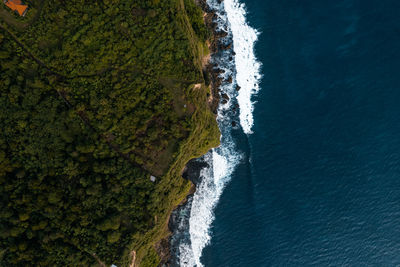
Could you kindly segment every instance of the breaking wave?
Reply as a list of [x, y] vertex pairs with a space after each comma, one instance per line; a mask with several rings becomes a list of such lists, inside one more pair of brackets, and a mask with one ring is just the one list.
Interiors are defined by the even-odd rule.
[[254, 45], [258, 38], [258, 31], [249, 26], [246, 22], [246, 13], [244, 4], [240, 4], [238, 0], [225, 0], [225, 9], [232, 33], [233, 37], [233, 45], [235, 53], [236, 79], [237, 83], [241, 88], [237, 97], [240, 108], [240, 123], [244, 132], [248, 134], [252, 133], [251, 129], [253, 125], [253, 108], [252, 95], [256, 94], [259, 90], [259, 83], [262, 76], [260, 72], [261, 64], [256, 58], [254, 51]]
[[[201, 169], [199, 182], [196, 186], [196, 192], [187, 204], [191, 205], [190, 214], [186, 220], [188, 225], [188, 233], [183, 235], [176, 249], [178, 260], [174, 265], [188, 267], [202, 267], [201, 258], [203, 249], [208, 245], [211, 239], [210, 227], [214, 219], [214, 209], [217, 204], [225, 186], [230, 181], [232, 173], [243, 157], [237, 148], [231, 133], [233, 129], [240, 129], [231, 121], [239, 120], [244, 133], [250, 135], [253, 122], [253, 103], [251, 98], [259, 89], [258, 83], [261, 78], [260, 69], [261, 65], [256, 59], [254, 52], [254, 44], [257, 40], [258, 32], [249, 26], [246, 22], [244, 5], [237, 0], [208, 0], [209, 7], [214, 10], [218, 17], [217, 22], [217, 30], [227, 31], [227, 36], [220, 40], [226, 44], [233, 43], [233, 49], [220, 51], [211, 60], [223, 71], [221, 75], [225, 82], [220, 87], [221, 92], [229, 97], [228, 101], [222, 101], [219, 106], [217, 120], [221, 133], [221, 145], [217, 148], [213, 149], [201, 158], [209, 166]], [[239, 114], [237, 114], [237, 105], [239, 105]], [[231, 78], [232, 82], [228, 82]]]

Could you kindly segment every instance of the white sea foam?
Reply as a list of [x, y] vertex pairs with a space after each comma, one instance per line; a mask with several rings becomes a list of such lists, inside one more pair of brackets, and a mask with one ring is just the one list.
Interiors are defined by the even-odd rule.
[[202, 170], [201, 173], [202, 179], [199, 185], [197, 185], [196, 192], [193, 197], [192, 205], [189, 222], [189, 231], [191, 244], [181, 244], [180, 248], [180, 266], [195, 266], [199, 267], [203, 266], [200, 260], [204, 247], [210, 242], [211, 237], [209, 229], [214, 219], [214, 215], [213, 211], [227, 182], [229, 182], [233, 170], [240, 160], [241, 155], [235, 152], [234, 148], [235, 146], [232, 140], [227, 140], [229, 145], [225, 147], [220, 147], [211, 151], [205, 156], [205, 160], [209, 163], [209, 167]]
[[[220, 147], [213, 149], [203, 157], [209, 166], [201, 171], [201, 181], [197, 186], [192, 202], [189, 221], [189, 228], [190, 242], [184, 241], [179, 245], [179, 265], [183, 267], [202, 267], [203, 265], [200, 260], [204, 247], [209, 244], [211, 238], [210, 227], [214, 219], [214, 209], [217, 204], [225, 186], [230, 181], [232, 173], [242, 157], [237, 148], [231, 134], [231, 129], [233, 101], [237, 100], [240, 107], [239, 121], [245, 134], [250, 134], [253, 123], [252, 113], [253, 109], [253, 103], [251, 98], [259, 89], [258, 84], [261, 77], [260, 70], [261, 64], [256, 60], [253, 49], [258, 32], [246, 24], [244, 5], [240, 4], [238, 0], [224, 0], [221, 4], [216, 0], [208, 0], [208, 4], [215, 10], [219, 17], [218, 24], [218, 30], [228, 30], [228, 39], [232, 39], [235, 53], [235, 66], [228, 60], [229, 56], [218, 59], [214, 59], [220, 68], [224, 69], [222, 76], [225, 80], [229, 77], [233, 77], [233, 83], [224, 83], [220, 90], [228, 95], [230, 100], [225, 104], [219, 106], [217, 119], [221, 132], [221, 143]], [[239, 94], [235, 89], [236, 83], [241, 87]]]
[[236, 54], [235, 58], [236, 72], [236, 79], [237, 83], [241, 88], [237, 98], [240, 109], [240, 123], [245, 133], [250, 134], [252, 133], [251, 129], [253, 125], [253, 108], [252, 95], [256, 94], [259, 90], [259, 83], [261, 78], [260, 67], [261, 69], [261, 64], [256, 58], [254, 51], [254, 45], [258, 37], [258, 32], [246, 23], [246, 16], [245, 5], [240, 3], [238, 0], [225, 0], [224, 5], [228, 20], [229, 21], [233, 37], [233, 48]]

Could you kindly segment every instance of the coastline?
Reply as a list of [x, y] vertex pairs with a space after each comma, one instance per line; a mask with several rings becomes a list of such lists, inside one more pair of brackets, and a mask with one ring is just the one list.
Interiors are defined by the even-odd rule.
[[[208, 38], [200, 8], [195, 7], [195, 1], [160, 2], [160, 6], [169, 8], [165, 11], [130, 9], [127, 4], [124, 8], [130, 19], [116, 31], [99, 31], [99, 36], [111, 34], [117, 38], [121, 34], [143, 41], [142, 45], [115, 38], [122, 43], [119, 51], [131, 59], [140, 58], [137, 62], [143, 65], [143, 73], [136, 70], [134, 59], [125, 65], [119, 65], [121, 59], [114, 53], [113, 42], [105, 42], [107, 57], [122, 69], [117, 73], [102, 72], [101, 88], [105, 91], [91, 89], [100, 85], [97, 78], [81, 77], [80, 70], [97, 75], [101, 66], [94, 61], [89, 65], [75, 59], [88, 59], [75, 55], [86, 54], [96, 57], [94, 50], [90, 53], [78, 45], [75, 50], [77, 54], [68, 55], [68, 65], [65, 58], [55, 61], [56, 67], [67, 65], [65, 76], [76, 78], [78, 83], [73, 83], [59, 95], [69, 99], [78, 98], [75, 94], [83, 96], [74, 102], [60, 101], [47, 86], [47, 76], [55, 73], [38, 71], [38, 79], [44, 82], [40, 92], [44, 96], [51, 93], [51, 102], [61, 107], [48, 114], [44, 114], [38, 125], [47, 125], [46, 116], [56, 114], [63, 108], [73, 111], [73, 104], [79, 107], [79, 115], [85, 125], [71, 116], [64, 116], [65, 124], [60, 123], [60, 128], [50, 126], [49, 140], [59, 140], [61, 144], [77, 150], [70, 155], [60, 148], [59, 167], [64, 176], [52, 171], [50, 176], [59, 178], [64, 183], [66, 178], [78, 181], [75, 186], [65, 191], [62, 183], [53, 184], [49, 183], [43, 186], [43, 208], [34, 207], [40, 216], [30, 218], [33, 224], [43, 216], [47, 220], [45, 209], [48, 200], [52, 209], [48, 212], [58, 210], [56, 221], [64, 228], [54, 227], [48, 229], [58, 234], [60, 229], [66, 233], [61, 239], [60, 247], [74, 248], [61, 250], [68, 256], [76, 254], [87, 262], [95, 261], [122, 266], [156, 266], [164, 255], [157, 256], [156, 249], [161, 252], [169, 234], [168, 229], [169, 215], [195, 188], [188, 180], [182, 179], [182, 173], [190, 159], [204, 155], [210, 148], [219, 146], [220, 134], [216, 120], [219, 96], [211, 86], [216, 75], [206, 70], [213, 68], [206, 64], [209, 55]], [[32, 41], [32, 50], [40, 59], [49, 60], [52, 55], [35, 46], [38, 40], [30, 38], [37, 33], [46, 36], [41, 23], [22, 35], [20, 40]], [[40, 263], [44, 260], [66, 262], [75, 262], [81, 258], [61, 256], [56, 253], [48, 253], [34, 259]], [[101, 132], [110, 126], [109, 119], [125, 115], [130, 112], [123, 124], [113, 120], [113, 127], [104, 145], [95, 132]], [[63, 219], [63, 213], [68, 214], [73, 210], [72, 218], [83, 223], [69, 231], [71, 222]], [[27, 253], [13, 251], [10, 257], [15, 261], [25, 261]], [[40, 255], [48, 250], [31, 245], [29, 255]], [[65, 135], [58, 135], [58, 130], [67, 124], [75, 127]], [[107, 16], [108, 21], [117, 24], [124, 13], [119, 11], [117, 16]], [[5, 38], [7, 50], [13, 51], [18, 42]], [[151, 47], [144, 45], [153, 38], [163, 44]], [[11, 57], [21, 63], [17, 69], [23, 69], [22, 58], [15, 52]], [[98, 6], [88, 11], [88, 17], [96, 12], [101, 13], [105, 11]], [[34, 152], [46, 159], [49, 154], [39, 148]], [[166, 70], [154, 77], [148, 74], [157, 68]], [[63, 81], [50, 79], [56, 91]], [[74, 163], [74, 172], [69, 169], [62, 158]], [[19, 131], [17, 142], [31, 132]], [[74, 26], [80, 21], [70, 16], [69, 25]], [[97, 15], [92, 26], [98, 26], [103, 22]], [[175, 38], [157, 35], [157, 33], [171, 32]], [[80, 36], [70, 33], [65, 40], [74, 40]], [[37, 229], [38, 242], [42, 242], [42, 229]], [[81, 83], [90, 84], [83, 92], [79, 91]], [[129, 160], [138, 164], [132, 168], [125, 161], [129, 156]], [[103, 107], [93, 100], [104, 97]], [[122, 75], [131, 77], [138, 84], [130, 83], [131, 79], [123, 79]], [[64, 52], [63, 47], [56, 46], [54, 52]], [[21, 82], [19, 90], [24, 93], [25, 83]], [[135, 104], [141, 106], [133, 110], [140, 114], [130, 113]], [[56, 122], [61, 121], [61, 116], [52, 116]], [[74, 137], [83, 135], [89, 139], [82, 140]], [[156, 56], [167, 55], [162, 62]], [[119, 146], [124, 146], [124, 154], [120, 153]], [[48, 25], [61, 33], [62, 29]], [[115, 101], [109, 101], [109, 96], [116, 97]], [[82, 113], [85, 108], [94, 112]], [[96, 162], [107, 162], [103, 157], [110, 161], [103, 165]], [[108, 12], [117, 12], [112, 6]], [[111, 146], [109, 142], [114, 141], [117, 145]], [[15, 173], [10, 171], [8, 175], [13, 177]], [[18, 189], [16, 181], [12, 189]], [[151, 24], [139, 22], [150, 20]], [[110, 94], [118, 91], [118, 96]], [[22, 221], [27, 221], [25, 213]], [[16, 110], [26, 107], [20, 105]], [[21, 171], [18, 176], [26, 175]], [[15, 201], [15, 207], [21, 205]], [[59, 247], [52, 246], [51, 251]], [[47, 173], [43, 167], [43, 175]], [[88, 123], [90, 118], [93, 124]], [[64, 9], [66, 5], [59, 6]]]
[[239, 0], [203, 0], [195, 2], [202, 7], [204, 21], [211, 34], [209, 38], [209, 50], [211, 54], [210, 62], [203, 71], [211, 88], [208, 97], [209, 105], [216, 116], [216, 120], [220, 133], [220, 144], [195, 161], [207, 163], [205, 167], [196, 172], [189, 163], [187, 171], [198, 174], [190, 178], [196, 186], [196, 191], [191, 195], [187, 197], [187, 204], [179, 206], [173, 213], [170, 229], [173, 233], [170, 239], [170, 252], [173, 258], [170, 262], [171, 266], [195, 266], [200, 267], [204, 266], [201, 259], [205, 248], [210, 245], [212, 238], [211, 228], [215, 218], [214, 211], [226, 186], [230, 181], [236, 168], [243, 159], [244, 155], [237, 146], [236, 134], [241, 133], [248, 135], [252, 133], [251, 129], [253, 124], [253, 105], [252, 96], [258, 92], [261, 77], [260, 68], [261, 64], [255, 56], [254, 47], [259, 32], [247, 24], [245, 5]]
[[[167, 212], [166, 219], [157, 231], [155, 235], [161, 237], [156, 239], [153, 245], [159, 259], [157, 266], [174, 266], [171, 261], [172, 257], [170, 240], [171, 241], [176, 223], [173, 218], [174, 212], [185, 206], [191, 199], [196, 191], [196, 185], [199, 181], [201, 167], [197, 166], [196, 162], [209, 151], [219, 145], [219, 143], [212, 143], [207, 142], [209, 147], [199, 146], [197, 151], [189, 155], [181, 155], [182, 158], [189, 158], [183, 167], [179, 168], [181, 172], [176, 174], [183, 184], [183, 192], [181, 189], [176, 196], [176, 204], [172, 205], [171, 210]], [[209, 53], [203, 56], [201, 69], [204, 79], [204, 86], [196, 89], [208, 90], [207, 97], [204, 101], [205, 106], [202, 109], [210, 109], [213, 115], [213, 120], [217, 120], [217, 113], [221, 97], [219, 88], [224, 80], [220, 75], [223, 71], [216, 64], [212, 64], [210, 60], [214, 54], [218, 53], [224, 47], [219, 41], [220, 38], [225, 37], [227, 33], [217, 31], [217, 24], [215, 20], [217, 17], [216, 13], [210, 9], [206, 0], [196, 0], [195, 2], [202, 10], [204, 14], [204, 23], [209, 31], [210, 37], [206, 42]], [[132, 249], [131, 252], [129, 266], [142, 266], [142, 257], [139, 255], [143, 253], [143, 248], [136, 250]], [[169, 170], [178, 169], [176, 165]], [[169, 176], [175, 176], [171, 172]], [[198, 150], [203, 151], [198, 154]], [[179, 160], [174, 164], [179, 164]], [[131, 257], [133, 253], [136, 257]]]
[[[232, 40], [227, 44], [220, 40], [228, 35], [227, 31], [218, 30], [218, 25], [216, 21], [218, 17], [216, 11], [212, 10], [206, 0], [199, 0], [195, 3], [201, 8], [204, 13], [204, 22], [210, 34], [210, 36], [207, 42], [209, 50], [209, 54], [204, 57], [202, 69], [206, 85], [210, 91], [207, 102], [209, 107], [216, 117], [220, 103], [225, 104], [229, 99], [226, 93], [221, 93], [220, 87], [223, 82], [232, 83], [232, 77], [225, 79], [219, 75], [224, 72], [217, 63], [213, 63], [211, 60], [217, 53], [223, 50], [228, 50], [232, 48]], [[185, 197], [172, 211], [169, 215], [168, 222], [168, 230], [170, 235], [158, 243], [163, 245], [158, 246], [157, 252], [161, 260], [159, 266], [177, 266], [178, 254], [177, 248], [172, 245], [174, 237], [182, 226], [188, 227], [192, 200], [198, 186], [201, 180], [201, 170], [210, 166], [203, 159], [205, 154], [200, 157], [192, 159], [186, 164], [182, 174], [182, 178], [190, 182], [191, 186]], [[233, 121], [231, 126], [235, 126]], [[210, 150], [214, 147], [209, 147]], [[236, 90], [241, 89], [237, 87]]]
[[[204, 248], [210, 244], [212, 236], [210, 229], [215, 218], [214, 211], [225, 187], [230, 181], [234, 171], [243, 158], [243, 154], [239, 151], [233, 132], [242, 131], [246, 134], [251, 134], [253, 104], [251, 97], [259, 91], [258, 83], [261, 76], [259, 70], [261, 63], [257, 61], [254, 52], [254, 44], [259, 33], [247, 24], [245, 5], [240, 5], [238, 0], [196, 0], [195, 3], [203, 10], [203, 21], [209, 34], [200, 46], [197, 60], [203, 79], [193, 84], [192, 92], [195, 92], [198, 113], [194, 119], [197, 126], [180, 150], [179, 158], [174, 164], [167, 177], [182, 185], [181, 189], [173, 188], [175, 201], [171, 203], [170, 208], [162, 217], [165, 222], [158, 229], [152, 245], [158, 253], [153, 255], [159, 260], [151, 265], [147, 260], [145, 266], [203, 266], [201, 259]], [[201, 121], [205, 115], [206, 125]], [[216, 126], [215, 130], [208, 128]]]

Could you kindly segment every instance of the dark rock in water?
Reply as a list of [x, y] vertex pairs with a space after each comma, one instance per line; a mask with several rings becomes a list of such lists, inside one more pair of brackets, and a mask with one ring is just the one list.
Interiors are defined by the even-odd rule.
[[[195, 186], [192, 187], [185, 201], [182, 202], [172, 213], [168, 222], [168, 227], [172, 234], [169, 236], [169, 246], [163, 243], [157, 244], [155, 247], [161, 256], [166, 255], [160, 259], [162, 259], [162, 263], [160, 267], [168, 266], [169, 267], [180, 266], [179, 261], [179, 248], [181, 244], [190, 244], [189, 227], [189, 221], [193, 198], [193, 194], [195, 193]], [[188, 162], [185, 168], [182, 176], [197, 185], [201, 182], [201, 178], [200, 173], [203, 168], [208, 168], [209, 164], [206, 163], [202, 157], [198, 159], [194, 159]], [[167, 246], [169, 248], [169, 252], [166, 251]]]
[[[163, 260], [159, 266], [161, 267], [166, 266], [172, 267], [175, 266], [180, 266], [179, 261], [179, 248], [181, 244], [191, 244], [189, 233], [189, 223], [191, 207], [195, 187], [193, 186], [186, 199], [186, 201], [181, 203], [171, 214], [168, 226], [172, 233], [169, 239], [169, 256], [165, 251], [163, 242], [155, 246], [159, 254], [164, 258], [169, 258], [168, 261]], [[227, 44], [220, 39], [225, 38], [229, 35], [227, 26], [225, 25], [225, 30], [217, 29], [218, 23], [217, 24], [218, 15], [208, 5], [206, 0], [196, 0], [195, 2], [199, 4], [206, 13], [204, 18], [207, 28], [213, 33], [209, 41], [209, 49], [212, 57], [221, 53], [231, 53], [221, 51], [225, 46], [220, 43]], [[228, 95], [221, 101], [220, 85], [224, 83], [224, 78], [219, 75], [226, 72], [216, 63], [210, 63], [204, 66], [204, 76], [207, 86], [210, 85], [211, 91], [208, 95], [208, 104], [214, 114], [218, 114], [218, 106], [223, 101], [227, 102], [229, 99]], [[190, 180], [193, 184], [198, 185], [201, 181], [200, 172], [205, 168], [210, 166], [201, 158], [199, 159], [194, 159], [188, 162], [182, 174], [183, 178]], [[219, 4], [224, 0], [218, 0]]]
[[190, 217], [191, 205], [193, 197], [193, 194], [189, 194], [185, 203], [180, 205], [173, 211], [171, 215], [168, 223], [168, 227], [172, 234], [169, 238], [169, 258], [167, 262], [163, 263], [162, 267], [166, 266], [171, 267], [176, 266], [176, 267], [180, 266], [179, 261], [179, 247], [181, 243], [190, 243], [189, 230], [189, 221]]
[[[209, 15], [207, 16], [214, 14], [214, 12], [212, 11], [207, 3], [207, 0], [196, 0], [197, 4], [201, 7], [204, 12], [206, 12], [206, 16]], [[207, 25], [209, 25], [208, 23]]]
[[228, 50], [232, 48], [232, 43], [230, 43], [226, 45], [225, 44], [221, 44], [220, 47], [221, 50]]
[[221, 104], [226, 104], [228, 101], [224, 99], [221, 101]]
[[232, 121], [231, 125], [233, 126], [231, 127], [236, 127], [237, 123], [234, 121]]
[[225, 70], [221, 69], [220, 70], [219, 68], [214, 71], [219, 74], [225, 73]]
[[222, 93], [221, 96], [224, 100], [229, 100], [229, 96], [225, 93]]
[[189, 161], [186, 166], [182, 175], [182, 177], [194, 183], [194, 184], [198, 184], [200, 175], [200, 171], [204, 168], [208, 167], [209, 165], [204, 161], [196, 159], [192, 159], [194, 160]]
[[229, 76], [227, 80], [228, 83], [232, 83], [233, 79], [232, 76]]
[[236, 85], [236, 89], [235, 87], [236, 91], [238, 91], [242, 88], [238, 85]]
[[215, 33], [216, 37], [221, 38], [225, 37], [229, 34], [225, 31], [219, 31], [221, 32], [217, 32], [216, 35]]

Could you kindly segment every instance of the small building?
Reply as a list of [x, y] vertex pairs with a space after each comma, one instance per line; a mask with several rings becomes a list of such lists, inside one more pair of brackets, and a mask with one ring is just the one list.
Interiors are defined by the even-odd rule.
[[25, 16], [26, 13], [28, 9], [28, 6], [24, 4], [23, 3], [21, 0], [3, 0], [6, 6], [17, 13], [21, 16]]

